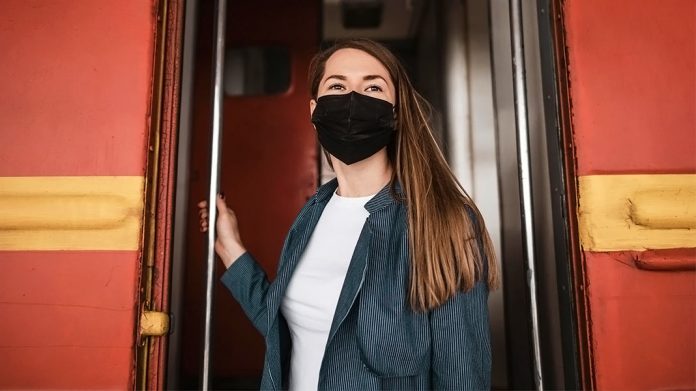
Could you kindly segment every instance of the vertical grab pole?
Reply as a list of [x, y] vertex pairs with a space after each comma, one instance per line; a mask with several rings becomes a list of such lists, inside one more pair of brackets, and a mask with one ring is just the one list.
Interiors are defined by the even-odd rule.
[[215, 255], [214, 246], [216, 235], [216, 220], [217, 214], [216, 201], [219, 185], [220, 154], [223, 119], [222, 113], [223, 105], [223, 77], [226, 22], [226, 0], [217, 0], [215, 18], [215, 39], [213, 65], [212, 123], [212, 135], [210, 169], [210, 184], [208, 202], [209, 217], [208, 236], [205, 305], [205, 317], [201, 385], [201, 389], [205, 391], [210, 390], [210, 377], [211, 367], [210, 363], [211, 351], [210, 346], [211, 340], [213, 292], [213, 281], [215, 265]]
[[525, 78], [525, 65], [521, 0], [510, 0], [510, 13], [515, 109], [518, 158], [519, 184], [520, 188], [525, 257], [527, 266], [527, 279], [529, 292], [532, 331], [534, 377], [535, 385], [537, 390], [543, 390], [543, 386], [539, 337], [539, 329], [535, 266], [535, 250], [531, 179], [531, 169], [529, 139], [529, 128], [527, 112], [527, 102]]

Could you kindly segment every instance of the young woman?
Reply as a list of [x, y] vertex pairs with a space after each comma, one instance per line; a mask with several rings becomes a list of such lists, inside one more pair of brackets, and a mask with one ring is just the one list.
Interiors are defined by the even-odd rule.
[[[267, 348], [261, 388], [305, 390], [314, 389], [375, 390], [384, 389], [490, 389], [491, 356], [487, 307], [488, 290], [498, 284], [498, 274], [491, 242], [480, 214], [451, 171], [436, 144], [428, 120], [428, 104], [413, 88], [405, 71], [393, 54], [381, 45], [367, 39], [345, 40], [316, 55], [309, 69], [311, 120], [337, 178], [321, 186], [299, 213], [285, 241], [276, 278], [272, 283], [241, 242], [234, 212], [218, 197], [218, 238], [214, 248], [228, 269], [221, 279], [265, 338]], [[204, 200], [200, 204], [201, 231], [207, 230], [207, 208]]]

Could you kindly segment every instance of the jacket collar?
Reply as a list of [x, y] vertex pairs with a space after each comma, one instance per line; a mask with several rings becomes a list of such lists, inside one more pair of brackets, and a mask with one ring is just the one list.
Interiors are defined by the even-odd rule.
[[[365, 209], [371, 214], [376, 211], [384, 207], [392, 204], [398, 202], [398, 201], [391, 192], [391, 182], [389, 182], [373, 197], [364, 205]], [[313, 203], [322, 202], [327, 202], [338, 186], [338, 182], [337, 178], [333, 178], [328, 182], [320, 186], [314, 195]], [[394, 178], [394, 184], [395, 190], [398, 196], [403, 197], [404, 194], [398, 179]]]

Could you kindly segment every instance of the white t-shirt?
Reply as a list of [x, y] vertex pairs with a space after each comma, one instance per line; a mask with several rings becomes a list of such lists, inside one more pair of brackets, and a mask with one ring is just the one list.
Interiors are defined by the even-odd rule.
[[349, 264], [361, 231], [370, 213], [363, 207], [374, 195], [359, 197], [343, 197], [334, 192], [322, 213], [297, 266], [294, 271], [281, 304], [281, 311], [287, 321], [292, 339], [292, 348], [290, 368], [289, 389], [293, 391], [317, 390], [319, 373], [333, 317]]

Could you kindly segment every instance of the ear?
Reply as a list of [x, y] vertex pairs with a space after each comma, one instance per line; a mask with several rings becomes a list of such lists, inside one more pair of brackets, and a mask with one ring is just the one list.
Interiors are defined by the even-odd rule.
[[310, 108], [310, 117], [312, 116], [317, 104], [315, 100], [311, 98], [309, 106]]

